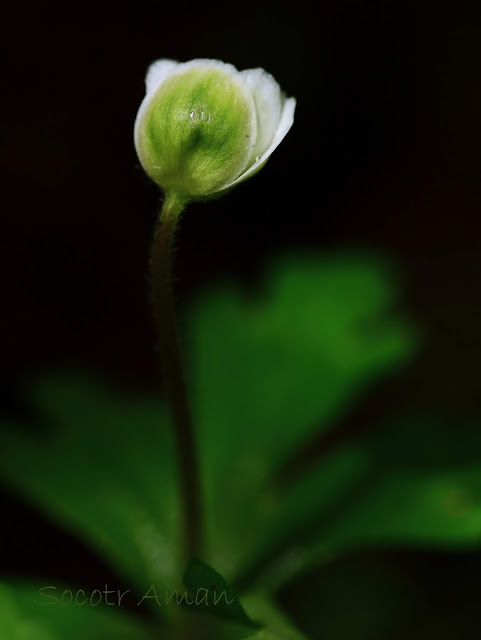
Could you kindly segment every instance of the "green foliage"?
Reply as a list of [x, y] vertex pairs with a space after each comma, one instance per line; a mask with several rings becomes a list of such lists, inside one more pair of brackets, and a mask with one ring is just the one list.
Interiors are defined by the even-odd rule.
[[159, 640], [164, 636], [159, 636], [158, 631], [154, 635], [141, 624], [123, 612], [100, 607], [60, 606], [44, 606], [35, 604], [39, 588], [32, 585], [8, 585], [0, 583], [0, 639], [5, 640], [67, 640], [83, 640], [87, 637], [92, 640]]
[[256, 628], [249, 628], [241, 622], [236, 623], [232, 621], [228, 622], [217, 619], [215, 625], [211, 627], [205, 637], [210, 639], [223, 640], [241, 640], [245, 639], [254, 640], [305, 640], [305, 636], [296, 629], [291, 621], [266, 592], [258, 590], [242, 595], [242, 602], [244, 607], [251, 619], [259, 622]]
[[457, 426], [456, 432], [446, 427], [440, 417], [436, 425], [428, 418], [411, 417], [397, 420], [393, 425], [382, 428], [363, 444], [372, 459], [364, 489], [329, 527], [325, 527], [323, 534], [332, 546], [339, 548], [352, 543], [359, 544], [414, 543], [420, 546], [461, 547], [478, 542], [481, 531], [481, 436], [479, 430], [463, 424]]
[[184, 584], [192, 595], [194, 607], [201, 607], [204, 611], [212, 612], [219, 617], [230, 620], [251, 628], [257, 628], [259, 625], [250, 620], [240, 602], [236, 593], [222, 576], [212, 568], [198, 559], [194, 558], [189, 561], [184, 573]]
[[[393, 315], [394, 292], [384, 265], [354, 256], [339, 256], [322, 259], [291, 258], [271, 270], [258, 297], [251, 299], [232, 288], [221, 289], [202, 297], [190, 314], [190, 340], [188, 352], [192, 359], [192, 389], [195, 402], [207, 498], [210, 551], [209, 561], [231, 578], [272, 543], [273, 531], [280, 536], [279, 521], [292, 519], [284, 510], [284, 497], [272, 484], [273, 478], [287, 459], [314, 434], [332, 428], [341, 417], [347, 414], [360, 394], [380, 376], [395, 369], [412, 350], [413, 338], [405, 323]], [[315, 496], [306, 495], [309, 507], [317, 508]]]
[[[251, 297], [231, 285], [206, 293], [190, 308], [186, 327], [189, 379], [202, 464], [207, 546], [205, 559], [232, 583], [242, 585], [240, 610], [264, 626], [251, 637], [258, 639], [299, 638], [265, 596], [252, 592], [252, 579], [272, 591], [306, 567], [340, 554], [354, 546], [401, 544], [460, 547], [477, 543], [481, 534], [481, 439], [475, 430], [458, 430], [456, 438], [442, 422], [422, 417], [401, 419], [388, 426], [372, 427], [368, 437], [346, 439], [330, 449], [320, 463], [301, 470], [291, 483], [278, 482], [285, 463], [318, 434], [325, 434], [346, 416], [365, 390], [406, 361], [415, 345], [412, 331], [393, 309], [396, 299], [391, 277], [382, 263], [356, 256], [285, 260], [270, 271], [257, 296]], [[5, 425], [0, 434], [0, 471], [6, 483], [106, 557], [141, 594], [152, 583], [160, 589], [180, 589], [182, 564], [179, 543], [182, 539], [176, 458], [168, 418], [161, 403], [119, 395], [81, 377], [65, 376], [33, 383], [31, 405], [49, 428], [30, 434], [17, 425]], [[185, 584], [191, 589], [211, 579], [203, 563], [189, 566]], [[57, 632], [47, 625], [31, 640], [52, 640]], [[216, 626], [210, 637], [235, 637], [224, 627]], [[8, 592], [9, 601], [17, 608], [16, 591]]]
[[264, 627], [249, 637], [253, 640], [304, 640], [304, 635], [294, 628], [291, 621], [287, 617], [271, 599], [266, 593], [260, 592], [253, 592], [243, 597], [243, 602], [249, 615], [256, 620], [262, 621]]
[[[370, 436], [340, 444], [319, 464], [303, 472], [296, 482], [285, 489], [282, 501], [282, 515], [270, 533], [271, 544], [281, 541], [273, 563], [264, 567], [263, 582], [273, 588], [277, 588], [301, 571], [317, 563], [322, 563], [352, 548], [380, 546], [414, 546], [420, 548], [458, 549], [478, 544], [481, 533], [481, 433], [467, 425], [459, 425], [455, 434], [439, 419], [436, 424], [427, 416], [423, 419], [414, 416], [404, 418], [378, 429]], [[288, 535], [290, 544], [282, 544], [284, 535]]]
[[49, 430], [32, 436], [20, 428], [3, 429], [1, 436], [1, 473], [10, 485], [52, 516], [62, 525], [83, 537], [98, 553], [104, 555], [143, 593], [152, 582], [170, 588], [177, 588], [181, 567], [178, 543], [181, 539], [179, 499], [175, 471], [175, 458], [171, 433], [163, 408], [147, 399], [131, 399], [110, 393], [100, 385], [77, 376], [63, 376], [37, 382], [32, 389], [31, 405], [43, 423], [49, 426]]

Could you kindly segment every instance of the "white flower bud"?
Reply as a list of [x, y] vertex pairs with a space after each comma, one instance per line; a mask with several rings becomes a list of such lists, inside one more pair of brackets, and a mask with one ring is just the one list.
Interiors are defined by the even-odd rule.
[[275, 79], [262, 69], [252, 69], [240, 72], [231, 65], [215, 60], [197, 59], [186, 63], [180, 63], [170, 60], [160, 60], [151, 65], [146, 76], [146, 95], [138, 111], [134, 129], [134, 142], [139, 159], [147, 174], [165, 191], [173, 194], [186, 201], [220, 193], [252, 175], [261, 168], [292, 126], [296, 100], [285, 97]]

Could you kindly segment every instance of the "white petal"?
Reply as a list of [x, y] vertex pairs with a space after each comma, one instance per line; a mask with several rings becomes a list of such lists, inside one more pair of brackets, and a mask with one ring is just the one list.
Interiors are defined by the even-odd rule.
[[145, 80], [146, 88], [146, 93], [149, 94], [156, 90], [167, 76], [180, 64], [172, 59], [159, 59], [150, 65], [147, 72]]
[[228, 185], [225, 186], [224, 189], [229, 188], [244, 180], [257, 171], [260, 167], [269, 157], [281, 142], [290, 129], [294, 121], [294, 115], [296, 104], [295, 98], [289, 98], [285, 100], [280, 120], [271, 143], [267, 150], [242, 174], [238, 178]]
[[279, 85], [272, 75], [260, 68], [244, 70], [240, 74], [245, 84], [252, 93], [256, 108], [258, 129], [257, 130], [257, 140], [252, 155], [252, 159], [262, 155], [269, 146], [272, 141], [280, 120], [282, 112], [283, 99]]
[[221, 69], [231, 75], [235, 76], [239, 76], [239, 72], [233, 65], [214, 59], [194, 59], [179, 65], [179, 70], [184, 70], [189, 68], [193, 66], [212, 67]]

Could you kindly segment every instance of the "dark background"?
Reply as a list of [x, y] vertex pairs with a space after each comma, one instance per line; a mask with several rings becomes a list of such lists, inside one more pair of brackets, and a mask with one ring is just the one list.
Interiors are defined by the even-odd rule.
[[[153, 389], [159, 384], [147, 295], [147, 258], [159, 194], [140, 169], [132, 143], [133, 122], [144, 91], [143, 81], [147, 64], [160, 57], [188, 60], [197, 57], [219, 58], [243, 68], [265, 67], [298, 102], [295, 125], [271, 159], [266, 170], [225, 199], [191, 206], [183, 221], [176, 268], [180, 301], [214, 280], [234, 277], [253, 287], [265, 263], [284, 248], [327, 249], [350, 246], [380, 251], [398, 264], [405, 307], [422, 334], [422, 348], [409, 370], [365, 399], [344, 429], [356, 429], [379, 414], [401, 407], [432, 407], [456, 420], [479, 411], [481, 326], [480, 115], [481, 9], [465, 3], [327, 1], [314, 6], [248, 2], [222, 5], [138, 2], [83, 10], [67, 4], [12, 7], [2, 25], [2, 172], [4, 177], [0, 266], [3, 277], [0, 331], [2, 336], [3, 408], [8, 414], [25, 412], [21, 389], [31, 374], [72, 363], [94, 370], [128, 386]], [[475, 607], [459, 605], [460, 593], [469, 594], [463, 602], [481, 600], [481, 553], [407, 553], [377, 554], [376, 564], [402, 567], [423, 593], [399, 637], [429, 626], [431, 619], [442, 617], [444, 638], [470, 637]], [[1, 497], [4, 520], [0, 573], [30, 575], [55, 574], [64, 579], [95, 583], [97, 574], [108, 575], [108, 569], [75, 542], [7, 495]], [[295, 596], [287, 594], [285, 600], [296, 612]]]

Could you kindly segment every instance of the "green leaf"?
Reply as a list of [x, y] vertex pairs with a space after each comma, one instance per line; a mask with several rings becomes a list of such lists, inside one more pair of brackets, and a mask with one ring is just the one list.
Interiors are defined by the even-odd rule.
[[181, 569], [179, 543], [181, 539], [179, 501], [175, 465], [175, 453], [168, 421], [161, 405], [146, 398], [132, 398], [111, 392], [99, 384], [78, 376], [63, 376], [36, 381], [33, 386], [31, 404], [43, 423], [49, 427], [47, 432], [38, 430], [33, 437], [15, 424], [1, 430], [0, 472], [6, 482], [15, 490], [33, 502], [39, 509], [47, 512], [64, 527], [78, 534], [99, 554], [110, 561], [142, 594], [152, 582], [172, 589], [179, 584]]
[[[363, 448], [335, 452], [329, 462], [289, 490], [279, 488], [274, 480], [285, 461], [317, 432], [328, 431], [349, 410], [369, 385], [401, 364], [413, 350], [413, 332], [391, 310], [397, 298], [386, 265], [367, 257], [341, 255], [283, 260], [270, 270], [257, 297], [249, 297], [231, 286], [204, 294], [188, 315], [190, 381], [202, 464], [208, 563], [219, 568], [230, 581], [272, 548], [295, 534], [295, 526], [307, 524], [313, 514], [335, 507], [363, 475], [370, 454]], [[144, 594], [151, 583], [169, 589], [178, 589], [181, 569], [179, 542], [183, 539], [175, 451], [165, 408], [147, 398], [134, 399], [116, 394], [82, 378], [64, 376], [34, 384], [32, 403], [50, 429], [33, 437], [12, 424], [0, 434], [0, 472], [12, 487], [82, 538], [115, 566]]]
[[198, 638], [213, 640], [243, 640], [249, 638], [249, 640], [306, 640], [305, 636], [295, 628], [288, 616], [282, 612], [277, 603], [264, 591], [257, 590], [242, 595], [242, 603], [251, 619], [260, 621], [256, 628], [249, 628], [245, 624], [230, 620], [211, 617], [207, 619], [204, 615], [202, 620], [209, 620], [210, 626], [202, 622], [199, 614], [196, 630], [202, 631]]
[[322, 539], [329, 540], [331, 545], [362, 544], [400, 544], [404, 545], [456, 547], [477, 544], [481, 535], [481, 435], [479, 429], [460, 424], [448, 429], [441, 419], [412, 417], [400, 420], [382, 429], [364, 444], [372, 459], [364, 490], [354, 497], [350, 505], [322, 531]]
[[[406, 324], [391, 312], [396, 297], [386, 265], [369, 258], [342, 255], [319, 258], [296, 257], [279, 263], [268, 273], [260, 293], [252, 298], [233, 288], [220, 289], [202, 297], [190, 313], [190, 349], [192, 364], [192, 386], [199, 432], [206, 491], [209, 561], [231, 579], [269, 546], [272, 535], [281, 536], [288, 533], [279, 528], [281, 521], [289, 528], [292, 520], [284, 506], [284, 497], [272, 484], [272, 479], [286, 460], [315, 433], [332, 429], [364, 391], [385, 373], [394, 371], [412, 352], [413, 336]], [[309, 496], [304, 502], [309, 510], [317, 505]], [[296, 508], [296, 517], [309, 515]]]
[[152, 640], [167, 637], [156, 630], [155, 636], [139, 621], [115, 608], [83, 606], [53, 604], [49, 607], [37, 604], [38, 590], [31, 585], [21, 584], [0, 584], [0, 638], [8, 640], [83, 640], [87, 637], [91, 640]]
[[251, 640], [305, 640], [305, 636], [296, 629], [286, 615], [282, 612], [278, 606], [267, 593], [258, 591], [246, 594], [243, 598], [243, 602], [248, 613], [253, 619], [259, 620], [262, 626], [254, 635], [250, 636]]
[[[297, 518], [293, 531], [297, 532], [276, 559], [263, 569], [263, 581], [272, 588], [280, 586], [301, 571], [351, 548], [374, 547], [405, 547], [459, 549], [478, 544], [481, 536], [481, 431], [471, 426], [459, 424], [449, 429], [443, 420], [417, 416], [398, 420], [377, 430], [374, 434], [348, 446], [343, 444], [319, 465], [306, 472], [284, 495], [284, 516]], [[289, 524], [281, 524], [279, 528], [286, 531]]]
[[190, 592], [193, 599], [193, 606], [217, 616], [253, 628], [259, 628], [258, 624], [252, 621], [245, 612], [236, 593], [219, 573], [199, 559], [193, 558], [187, 565], [184, 575], [184, 584]]

